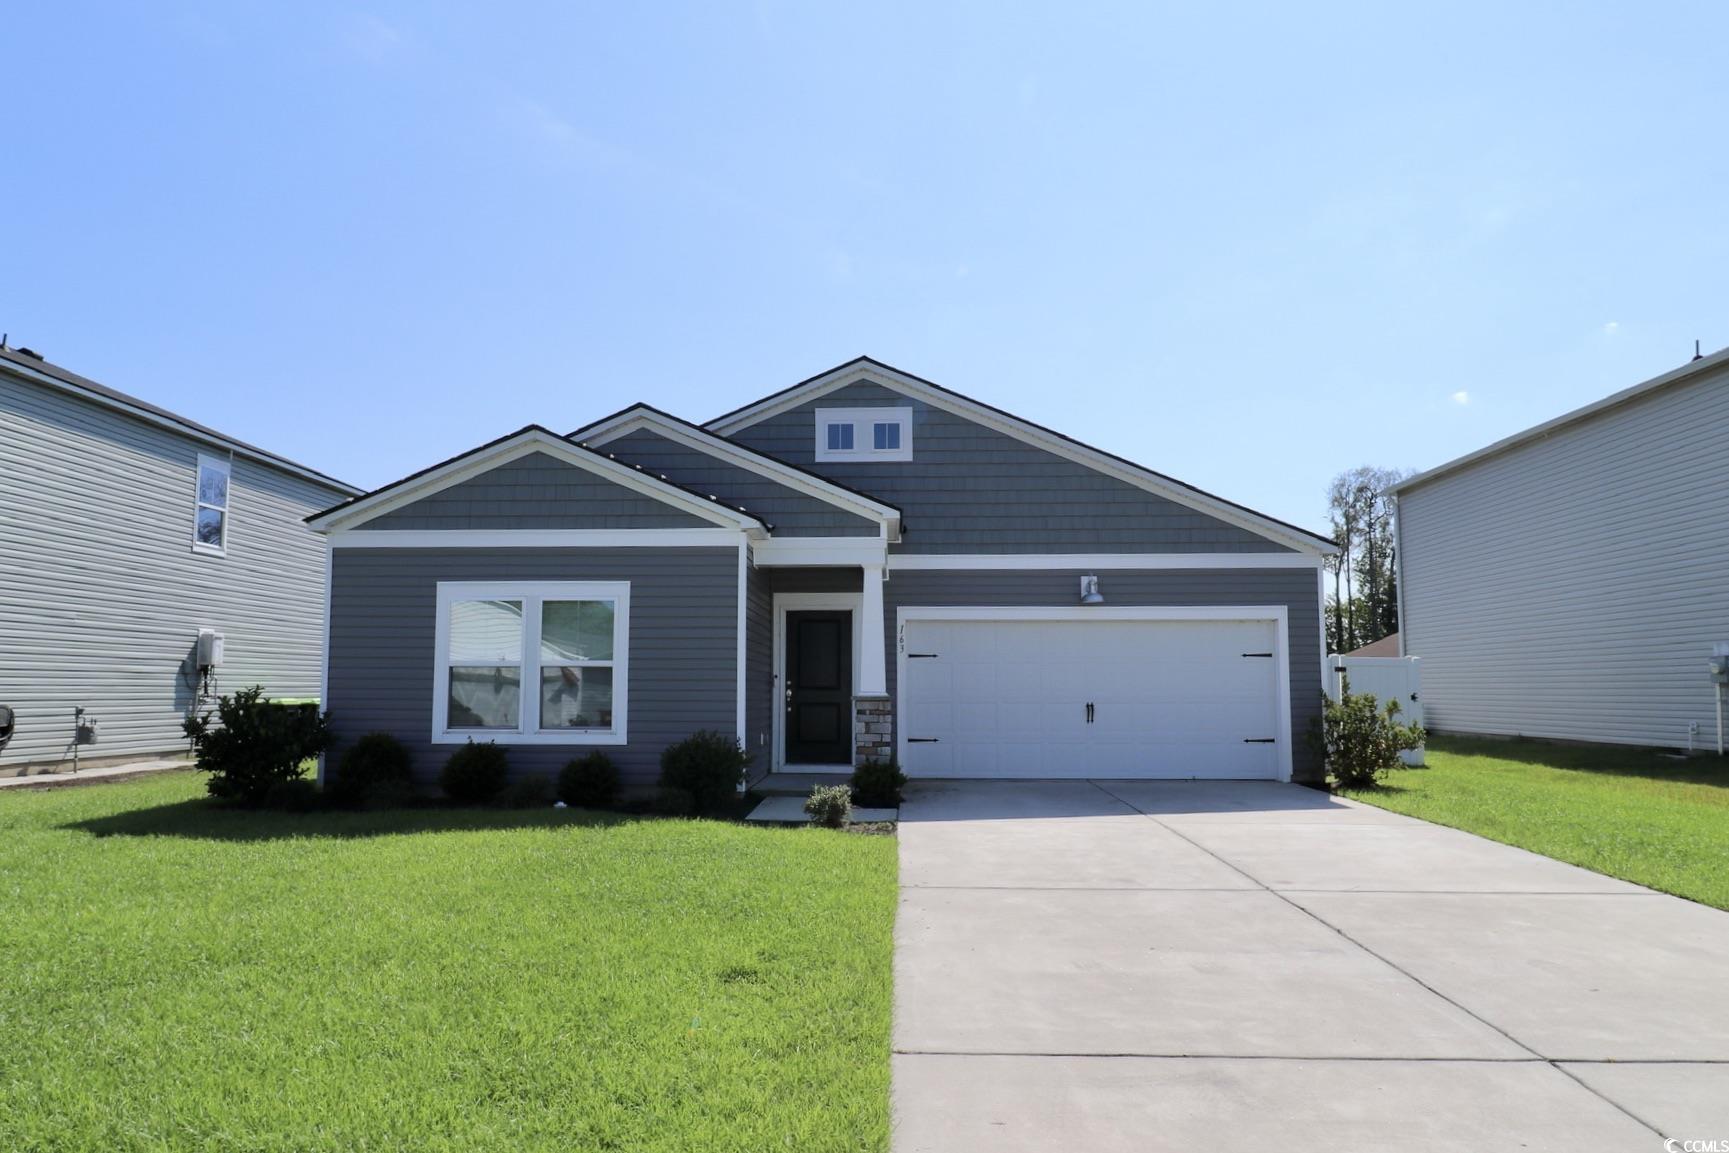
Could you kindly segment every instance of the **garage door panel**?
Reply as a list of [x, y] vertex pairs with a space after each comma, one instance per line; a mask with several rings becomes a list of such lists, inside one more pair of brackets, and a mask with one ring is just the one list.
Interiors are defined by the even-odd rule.
[[[1281, 752], [1278, 744], [1249, 743], [1269, 736], [1281, 740], [1277, 705], [1280, 659], [1257, 655], [1276, 651], [1277, 630], [1271, 621], [1105, 620], [906, 622], [906, 651], [938, 654], [904, 663], [901, 707], [908, 738], [932, 738], [907, 743], [906, 771], [913, 776], [1270, 778], [1279, 776]], [[1092, 723], [1085, 720], [1089, 701], [1094, 706]]]

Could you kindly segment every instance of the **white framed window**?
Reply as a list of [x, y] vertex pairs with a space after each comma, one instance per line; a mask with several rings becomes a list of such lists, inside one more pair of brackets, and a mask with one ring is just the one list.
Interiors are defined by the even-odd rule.
[[231, 459], [200, 453], [197, 458], [195, 509], [192, 544], [193, 551], [224, 556], [228, 537], [229, 503], [231, 475]]
[[830, 408], [817, 410], [815, 456], [816, 461], [903, 461], [912, 459], [912, 410], [909, 406], [883, 408]]
[[442, 582], [438, 584], [432, 741], [443, 744], [491, 740], [503, 744], [623, 744], [627, 741], [629, 582], [527, 582]]

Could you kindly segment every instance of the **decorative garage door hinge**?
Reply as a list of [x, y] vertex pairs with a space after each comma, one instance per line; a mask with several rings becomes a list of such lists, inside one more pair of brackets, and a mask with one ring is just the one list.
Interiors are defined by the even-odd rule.
[[907, 659], [936, 659], [940, 654], [932, 653], [905, 653]]
[[930, 738], [912, 737], [910, 736], [906, 738], [908, 743], [940, 743], [940, 738]]
[[1271, 658], [1275, 655], [1271, 652], [1252, 652], [1240, 654], [1246, 658]]
[[1243, 743], [1276, 743], [1276, 738], [1245, 738]]

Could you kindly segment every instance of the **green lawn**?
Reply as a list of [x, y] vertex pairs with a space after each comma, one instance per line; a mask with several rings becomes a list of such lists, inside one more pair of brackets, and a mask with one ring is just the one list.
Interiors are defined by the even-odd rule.
[[1358, 800], [1478, 834], [1604, 873], [1729, 910], [1729, 763], [1714, 756], [1679, 760], [1648, 750], [1553, 745], [1535, 741], [1431, 739], [1426, 753], [1428, 767], [1391, 772], [1381, 789], [1345, 791]]
[[638, 820], [579, 813], [439, 810], [307, 815], [245, 813], [208, 808], [198, 774], [181, 773], [117, 784], [0, 793], [0, 1150], [883, 1150], [887, 1148], [892, 925], [896, 896], [896, 844], [892, 838], [696, 821]]

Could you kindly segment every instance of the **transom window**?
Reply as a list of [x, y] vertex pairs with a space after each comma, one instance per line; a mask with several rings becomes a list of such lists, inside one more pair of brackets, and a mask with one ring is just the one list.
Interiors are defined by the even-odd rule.
[[193, 550], [219, 555], [225, 553], [231, 470], [230, 459], [200, 454], [197, 459], [197, 480], [193, 542]]
[[902, 461], [912, 459], [912, 410], [909, 406], [888, 408], [840, 408], [818, 409], [816, 415], [817, 436], [815, 458], [819, 461]]
[[469, 738], [519, 744], [623, 744], [626, 739], [629, 586], [627, 582], [445, 582], [438, 585], [433, 741], [456, 744]]

